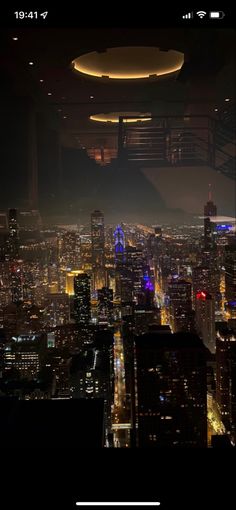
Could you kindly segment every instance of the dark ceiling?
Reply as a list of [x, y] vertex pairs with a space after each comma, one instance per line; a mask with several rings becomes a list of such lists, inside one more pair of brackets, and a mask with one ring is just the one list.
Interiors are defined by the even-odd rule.
[[[114, 162], [102, 168], [82, 150], [77, 150], [82, 146], [93, 149], [102, 146], [111, 153], [117, 140], [117, 127], [90, 121], [89, 116], [97, 113], [123, 111], [151, 112], [155, 116], [197, 113], [215, 115], [215, 107], [226, 109], [225, 97], [231, 99], [230, 105], [234, 102], [235, 70], [234, 56], [235, 46], [235, 34], [234, 30], [184, 29], [81, 29], [23, 28], [2, 30], [0, 50], [1, 65], [0, 98], [2, 116], [0, 141], [3, 173], [1, 184], [1, 207], [28, 207], [32, 189], [32, 171], [37, 165], [39, 205], [44, 214], [63, 214], [88, 217], [89, 211], [99, 208], [118, 221], [126, 215], [130, 218], [144, 220], [142, 211], [146, 210], [146, 218], [160, 219], [160, 211], [168, 211], [168, 207], [175, 209], [172, 215], [176, 221], [176, 207], [191, 214], [202, 209], [208, 182], [215, 182], [216, 196], [219, 206], [224, 214], [232, 214], [229, 195], [233, 188], [227, 178], [210, 169], [197, 175], [189, 169], [178, 171], [149, 172], [144, 173], [138, 169], [117, 168]], [[107, 80], [92, 78], [73, 72], [71, 64], [72, 60], [84, 53], [111, 47], [136, 45], [155, 46], [164, 50], [173, 49], [185, 53], [185, 62], [180, 72], [173, 77], [150, 80]], [[36, 113], [34, 128], [29, 129], [31, 112]]]
[[[128, 29], [32, 29], [27, 28], [18, 30], [7, 30], [3, 32], [3, 43], [1, 49], [2, 72], [5, 77], [6, 88], [8, 94], [10, 81], [13, 94], [25, 96], [29, 95], [35, 99], [36, 108], [44, 110], [48, 114], [51, 121], [58, 125], [64, 145], [78, 146], [79, 141], [88, 146], [98, 137], [105, 135], [109, 146], [109, 137], [116, 133], [117, 127], [99, 125], [89, 120], [89, 115], [114, 111], [150, 111], [156, 114], [174, 113], [184, 111], [190, 103], [199, 103], [206, 113], [213, 113], [215, 105], [224, 100], [225, 95], [234, 94], [231, 72], [231, 63], [234, 57], [235, 32], [231, 30], [187, 29], [156, 30]], [[71, 66], [72, 60], [85, 52], [104, 50], [109, 47], [141, 45], [182, 51], [185, 55], [185, 64], [176, 78], [162, 78], [152, 81], [134, 80], [126, 81], [115, 80], [109, 81], [93, 78], [73, 72]], [[228, 73], [227, 85], [222, 83], [222, 71]], [[29, 66], [31, 60], [35, 65]], [[13, 37], [19, 37], [15, 42]]]

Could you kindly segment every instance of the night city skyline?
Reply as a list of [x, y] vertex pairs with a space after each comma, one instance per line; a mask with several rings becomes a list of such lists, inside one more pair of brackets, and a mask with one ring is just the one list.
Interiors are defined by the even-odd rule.
[[[234, 448], [236, 444], [236, 266], [235, 65], [235, 30], [228, 28], [154, 28], [96, 28], [33, 26], [2, 28], [1, 63], [1, 104], [0, 269], [0, 433], [15, 448], [19, 438], [28, 447], [36, 439], [41, 447], [148, 449], [181, 449]], [[15, 20], [27, 18], [25, 11], [15, 11]]]

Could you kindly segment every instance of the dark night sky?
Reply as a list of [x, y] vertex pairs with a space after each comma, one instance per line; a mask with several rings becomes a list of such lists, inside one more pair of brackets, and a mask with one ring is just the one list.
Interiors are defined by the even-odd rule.
[[[214, 108], [223, 109], [225, 96], [234, 101], [235, 69], [233, 62], [233, 47], [235, 33], [230, 30], [173, 30], [83, 29], [60, 30], [52, 29], [3, 30], [1, 53], [3, 77], [1, 84], [1, 155], [2, 171], [0, 196], [2, 209], [12, 206], [27, 207], [27, 156], [27, 105], [32, 104], [35, 112], [39, 179], [39, 204], [45, 215], [59, 214], [73, 217], [86, 216], [94, 207], [103, 209], [108, 218], [154, 221], [156, 217], [178, 221], [189, 215], [201, 214], [207, 195], [207, 184], [211, 182], [215, 201], [220, 214], [235, 215], [235, 187], [233, 181], [207, 167], [133, 169], [119, 168], [114, 163], [102, 168], [79, 151], [78, 138], [87, 148], [102, 141], [109, 148], [116, 142], [117, 131], [115, 127], [99, 126], [88, 119], [91, 114], [113, 111], [150, 111], [155, 114], [172, 114], [197, 113], [215, 115]], [[137, 44], [167, 46], [185, 53], [185, 65], [178, 78], [148, 82], [109, 83], [73, 73], [70, 64], [74, 58], [85, 52], [113, 46]], [[12, 39], [15, 35], [19, 38], [16, 43]], [[35, 66], [29, 66], [29, 61], [33, 61]]]

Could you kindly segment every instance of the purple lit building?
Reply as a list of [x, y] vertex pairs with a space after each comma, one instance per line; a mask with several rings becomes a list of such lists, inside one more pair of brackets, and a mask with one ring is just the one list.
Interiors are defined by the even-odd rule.
[[115, 248], [115, 263], [118, 264], [123, 264], [125, 260], [125, 237], [124, 232], [120, 225], [118, 225], [115, 230], [114, 232]]

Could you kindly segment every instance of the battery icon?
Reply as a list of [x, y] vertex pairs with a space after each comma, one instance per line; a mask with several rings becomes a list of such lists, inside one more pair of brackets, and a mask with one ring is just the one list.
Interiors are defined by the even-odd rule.
[[211, 19], [222, 19], [225, 15], [226, 14], [222, 11], [211, 11], [209, 15]]

